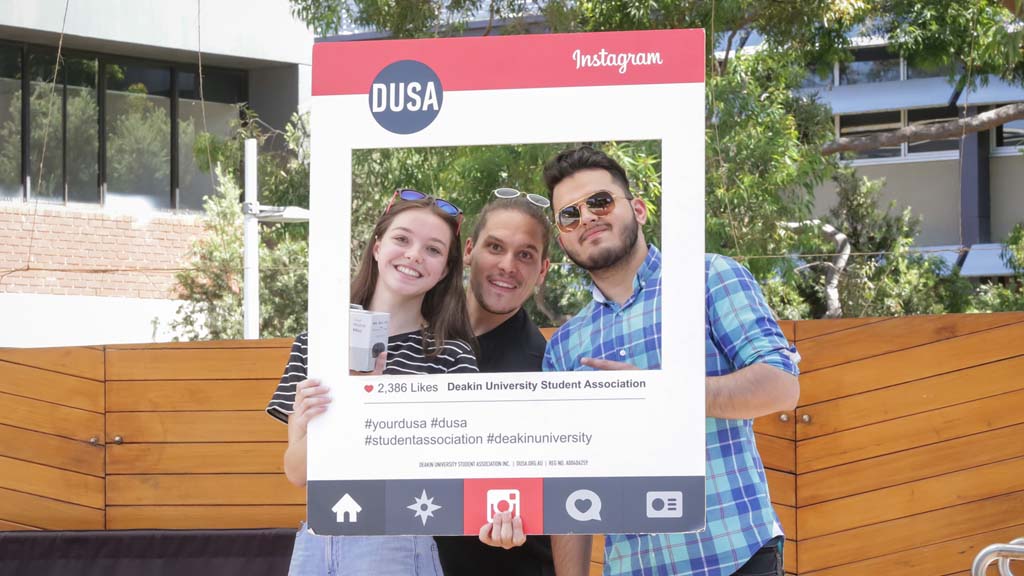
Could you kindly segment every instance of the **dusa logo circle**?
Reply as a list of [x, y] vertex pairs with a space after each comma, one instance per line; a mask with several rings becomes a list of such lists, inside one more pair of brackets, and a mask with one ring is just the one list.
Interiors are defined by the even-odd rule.
[[390, 64], [381, 70], [373, 81], [369, 96], [369, 103], [371, 112], [378, 125], [395, 134], [411, 134], [421, 131], [432, 123], [439, 113], [443, 100], [443, 91], [439, 77], [431, 68], [420, 62], [412, 60], [401, 60]]

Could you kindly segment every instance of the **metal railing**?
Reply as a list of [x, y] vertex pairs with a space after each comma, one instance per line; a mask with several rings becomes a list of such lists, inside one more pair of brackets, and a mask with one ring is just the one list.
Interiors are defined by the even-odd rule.
[[993, 544], [981, 550], [975, 558], [972, 567], [972, 576], [985, 576], [988, 567], [994, 562], [998, 562], [1000, 576], [1013, 576], [1010, 567], [1011, 560], [1024, 560], [1024, 538], [1018, 538], [1007, 544]]

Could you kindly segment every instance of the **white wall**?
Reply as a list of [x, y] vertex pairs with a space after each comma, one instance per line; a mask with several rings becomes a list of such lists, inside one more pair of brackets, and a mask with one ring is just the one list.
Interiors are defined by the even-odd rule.
[[1024, 221], [1024, 156], [1020, 155], [991, 158], [990, 163], [991, 234], [993, 242], [1002, 242], [1011, 231], [1014, 225]]
[[[896, 211], [900, 211], [909, 206], [914, 214], [922, 218], [920, 233], [915, 243], [920, 246], [959, 244], [960, 225], [959, 166], [956, 160], [909, 162], [860, 166], [856, 170], [859, 177], [868, 177], [872, 179], [885, 178], [885, 184], [880, 195], [881, 209], [885, 209], [892, 200], [896, 200]], [[815, 215], [825, 215], [837, 200], [834, 183], [829, 181], [815, 189]]]
[[[196, 51], [201, 37], [203, 53], [293, 64], [311, 64], [313, 35], [302, 22], [292, 17], [288, 0], [206, 0], [201, 2], [201, 19], [194, 0], [72, 0], [69, 5], [65, 28], [65, 35], [103, 41], [134, 44], [175, 50]], [[66, 0], [0, 0], [0, 25], [27, 30], [60, 34]]]
[[[179, 301], [167, 300], [2, 293], [0, 297], [0, 347], [41, 347], [158, 342], [171, 340], [168, 324], [175, 316]], [[154, 330], [153, 318], [159, 319], [158, 329]]]

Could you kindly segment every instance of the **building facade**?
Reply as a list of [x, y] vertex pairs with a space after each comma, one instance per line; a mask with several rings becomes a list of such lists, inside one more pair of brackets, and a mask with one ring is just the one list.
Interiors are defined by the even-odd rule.
[[[885, 180], [882, 196], [886, 204], [894, 200], [899, 210], [908, 207], [922, 220], [917, 244], [918, 249], [941, 255], [948, 263], [962, 265], [962, 275], [977, 277], [1002, 276], [1011, 273], [999, 259], [1001, 244], [1017, 223], [1024, 223], [1024, 120], [1017, 120], [987, 131], [950, 139], [897, 145], [861, 153], [851, 162], [861, 176]], [[805, 89], [833, 109], [836, 137], [886, 132], [909, 126], [947, 121], [1009, 103], [1024, 101], [1024, 88], [1009, 85], [994, 77], [983, 77], [976, 88], [959, 91], [947, 80], [949, 70], [916, 68], [887, 49], [882, 39], [867, 39], [854, 52], [854, 61], [818, 70], [809, 77]], [[828, 183], [816, 189], [815, 212], [823, 216], [837, 200], [834, 184]]]
[[185, 264], [191, 242], [202, 233], [202, 198], [214, 190], [214, 181], [204, 162], [195, 159], [206, 134], [227, 137], [245, 104], [273, 129], [283, 129], [293, 112], [305, 105], [310, 95], [312, 32], [291, 15], [288, 0], [165, 2], [161, 0], [0, 0], [0, 317], [4, 318], [0, 346], [47, 346], [165, 340], [172, 337], [167, 328], [176, 311], [173, 274]]

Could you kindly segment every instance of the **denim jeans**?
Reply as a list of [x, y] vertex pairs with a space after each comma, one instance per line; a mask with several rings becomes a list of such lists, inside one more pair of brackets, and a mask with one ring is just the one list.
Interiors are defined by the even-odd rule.
[[435, 541], [429, 536], [366, 537], [360, 536], [318, 536], [309, 533], [304, 522], [296, 535], [288, 576], [442, 576]]

